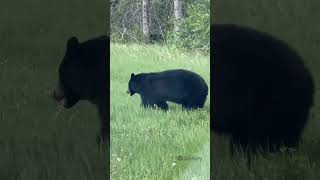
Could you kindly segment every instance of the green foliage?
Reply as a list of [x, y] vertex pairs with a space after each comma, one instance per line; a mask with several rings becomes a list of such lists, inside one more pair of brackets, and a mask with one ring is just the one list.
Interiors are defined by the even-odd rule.
[[280, 152], [263, 154], [259, 153], [253, 156], [251, 168], [247, 167], [247, 157], [246, 159], [240, 151], [230, 156], [228, 138], [218, 134], [213, 134], [215, 140], [212, 145], [214, 147], [211, 152], [210, 156], [215, 157], [210, 164], [214, 167], [220, 167], [217, 169], [212, 169], [211, 176], [213, 180], [230, 179], [235, 179], [256, 180], [256, 179], [267, 180], [318, 180], [320, 176], [320, 159], [318, 155], [318, 150], [320, 146], [319, 142], [310, 141], [311, 137], [300, 144], [300, 147], [296, 149], [287, 148], [283, 147]]
[[197, 49], [204, 52], [209, 53], [210, 31], [210, 0], [198, 0], [200, 1], [187, 2], [186, 9], [187, 15], [183, 22], [179, 33], [174, 32], [174, 27], [168, 34], [168, 41], [174, 44], [175, 46], [186, 49]]
[[[192, 1], [188, 0], [184, 1], [184, 5], [186, 16], [182, 25], [180, 33], [175, 33], [174, 28], [175, 20], [172, 0], [155, 0], [150, 2], [150, 7], [149, 11], [150, 15], [149, 19], [150, 21], [150, 34], [162, 36], [169, 46], [186, 49], [199, 50], [208, 53], [209, 51], [210, 25], [210, 1], [206, 0]], [[120, 42], [124, 43], [133, 42], [143, 42], [142, 25], [142, 8], [141, 1], [137, 0], [125, 1], [117, 1], [111, 8], [111, 40], [114, 42]]]

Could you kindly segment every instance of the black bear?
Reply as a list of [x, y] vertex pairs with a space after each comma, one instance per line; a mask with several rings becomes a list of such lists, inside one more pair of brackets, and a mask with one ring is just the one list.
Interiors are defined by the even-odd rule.
[[298, 54], [285, 43], [265, 33], [236, 25], [218, 24], [211, 27], [212, 32], [211, 43], [212, 47], [211, 52], [211, 61], [213, 76], [213, 101], [211, 123], [211, 129], [215, 132], [230, 135], [231, 139], [231, 145], [237, 149], [240, 147], [251, 152], [256, 152], [258, 149], [271, 152], [278, 151], [281, 146], [290, 147], [295, 147], [299, 142], [311, 108], [313, 104], [314, 88], [314, 83], [311, 75]]
[[53, 98], [62, 104], [66, 108], [71, 108], [80, 100], [87, 100], [96, 105], [101, 119], [101, 131], [100, 136], [105, 144], [107, 146], [109, 141], [108, 138], [109, 128], [108, 117], [109, 119], [108, 111], [109, 99], [108, 101], [109, 93], [108, 83], [109, 67], [109, 37], [103, 36], [80, 43], [76, 37], [72, 37], [68, 40], [65, 55], [59, 67], [59, 78], [57, 87], [53, 90], [52, 94]]
[[206, 98], [208, 94], [208, 87], [206, 83], [202, 77], [195, 73], [190, 71], [181, 69], [175, 70], [170, 70], [154, 73], [143, 73], [135, 75], [136, 74], [132, 73], [128, 86], [128, 94], [133, 95], [136, 93], [140, 94], [141, 98], [142, 105], [145, 107], [152, 107], [156, 106], [164, 110], [168, 110], [168, 105], [165, 101], [169, 101], [181, 104], [184, 109], [190, 109], [203, 108]]
[[164, 41], [164, 39], [163, 35], [158, 33], [153, 33], [155, 34], [150, 34], [150, 38], [149, 39], [151, 43], [162, 42]]

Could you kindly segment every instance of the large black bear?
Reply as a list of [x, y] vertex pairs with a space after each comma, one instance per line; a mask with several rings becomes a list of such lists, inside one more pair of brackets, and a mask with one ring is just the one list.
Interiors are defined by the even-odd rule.
[[269, 35], [252, 29], [234, 25], [217, 25], [211, 27], [212, 32], [211, 41], [211, 61], [213, 76], [212, 85], [213, 83], [213, 115], [211, 118], [211, 128], [214, 132], [226, 134], [231, 136], [232, 147], [241, 148], [255, 152], [259, 149], [271, 152], [278, 151], [280, 146], [293, 147], [297, 146], [306, 123], [310, 109], [313, 105], [314, 85], [312, 77], [310, 73], [303, 63], [301, 57], [285, 43]]
[[109, 113], [108, 115], [109, 101], [108, 99], [109, 95], [108, 80], [109, 70], [108, 66], [109, 60], [109, 37], [104, 36], [80, 43], [76, 37], [72, 37], [68, 40], [65, 55], [59, 67], [59, 78], [57, 87], [53, 90], [52, 94], [53, 98], [61, 103], [66, 108], [71, 108], [80, 100], [87, 100], [96, 105], [101, 119], [101, 131], [100, 136], [105, 144], [108, 145], [109, 141], [108, 137], [109, 129]]
[[132, 73], [128, 86], [128, 92], [131, 96], [136, 93], [140, 94], [143, 107], [151, 107], [156, 106], [164, 110], [168, 110], [168, 105], [166, 101], [174, 102], [182, 105], [184, 109], [190, 109], [203, 108], [206, 98], [208, 94], [208, 87], [206, 83], [202, 77], [197, 74], [193, 72], [181, 69], [175, 70], [169, 70], [161, 72], [155, 73], [143, 73], [136, 75]]

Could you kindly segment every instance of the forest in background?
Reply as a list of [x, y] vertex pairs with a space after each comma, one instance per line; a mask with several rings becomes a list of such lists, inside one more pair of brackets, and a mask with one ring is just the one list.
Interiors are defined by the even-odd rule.
[[164, 43], [170, 46], [191, 50], [198, 50], [205, 53], [209, 53], [210, 23], [210, 0], [204, 0], [195, 1], [189, 0], [138, 0], [110, 0], [111, 16], [110, 20], [111, 24], [110, 28], [111, 32], [111, 38], [112, 42], [127, 43]]

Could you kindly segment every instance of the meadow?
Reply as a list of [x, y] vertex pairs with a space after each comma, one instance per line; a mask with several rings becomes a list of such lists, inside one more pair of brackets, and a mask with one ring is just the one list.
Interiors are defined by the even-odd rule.
[[210, 117], [210, 93], [204, 107], [205, 108], [194, 111], [182, 111], [181, 106], [173, 103], [169, 103], [169, 112], [164, 112], [158, 109], [145, 109], [140, 106], [140, 99], [139, 95], [130, 96], [126, 93], [131, 73], [154, 72], [179, 68], [191, 70], [202, 76], [209, 85], [210, 81], [210, 77], [209, 56], [197, 53], [186, 52], [182, 52], [176, 49], [160, 45], [121, 44], [111, 43], [110, 85], [111, 141], [111, 173], [112, 179], [209, 179], [210, 139], [209, 125]]
[[67, 110], [57, 104], [48, 96], [48, 92], [55, 86], [58, 76], [58, 67], [63, 57], [67, 40], [72, 36], [77, 36], [82, 41], [102, 35], [106, 33], [107, 17], [107, 7], [104, 1], [93, 2], [89, 0], [51, 1], [34, 0], [30, 1], [24, 0], [14, 0], [10, 1], [2, 1], [0, 8], [0, 93], [0, 180], [43, 180], [47, 179], [54, 180], [80, 180], [105, 179], [104, 155], [96, 144], [96, 135], [99, 123], [95, 108], [87, 102], [82, 102], [76, 105], [73, 109]]

